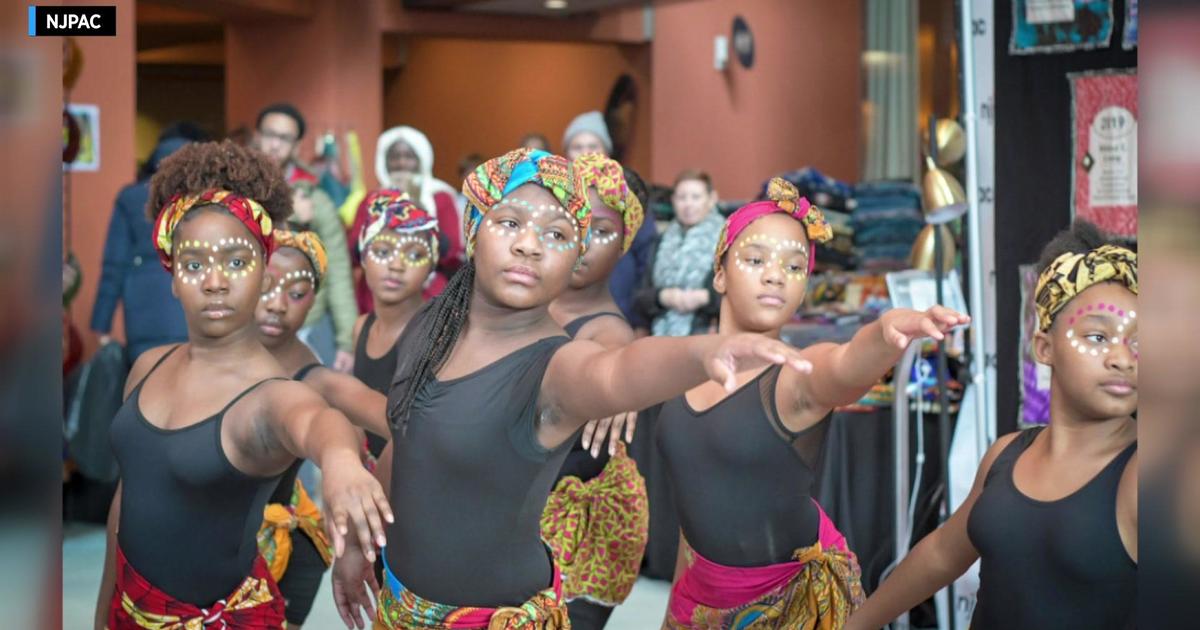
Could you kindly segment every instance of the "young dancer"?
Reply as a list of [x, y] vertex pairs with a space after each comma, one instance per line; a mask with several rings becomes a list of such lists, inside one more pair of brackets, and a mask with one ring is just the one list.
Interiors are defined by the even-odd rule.
[[[384, 586], [380, 593], [376, 628], [569, 628], [558, 571], [540, 536], [539, 521], [554, 479], [578, 431], [589, 420], [656, 403], [710, 378], [732, 386], [734, 372], [770, 363], [787, 364], [794, 370], [809, 370], [789, 345], [757, 335], [643, 339], [619, 349], [606, 349], [593, 341], [569, 340], [548, 313], [548, 304], [565, 290], [581, 253], [586, 253], [591, 215], [580, 176], [564, 158], [522, 148], [483, 164], [463, 184], [470, 202], [464, 231], [471, 260], [452, 280], [445, 291], [412, 320], [399, 341], [401, 362], [388, 400], [394, 450], [391, 493], [405, 509], [389, 531]], [[368, 566], [347, 556], [334, 567], [335, 599], [347, 625], [361, 626], [358, 608], [373, 609], [364, 587], [372, 578]]]
[[[324, 573], [332, 561], [332, 549], [323, 528], [323, 518], [297, 475], [304, 460], [298, 459], [284, 473], [264, 510], [264, 520], [257, 537], [259, 549], [285, 601], [285, 616], [290, 630], [297, 630], [303, 625], [310, 611]], [[314, 231], [297, 232], [275, 229], [273, 233], [276, 249], [266, 268], [270, 289], [260, 297], [256, 312], [259, 339], [293, 380], [303, 381], [307, 374], [321, 365], [314, 352], [295, 335], [303, 325], [327, 268], [326, 249]]]
[[[358, 248], [362, 259], [364, 278], [373, 298], [373, 311], [359, 317], [355, 327], [355, 363], [353, 374], [368, 387], [381, 394], [386, 394], [394, 376], [397, 363], [397, 342], [401, 333], [423, 303], [422, 291], [432, 276], [438, 260], [438, 223], [435, 217], [410, 201], [406, 194], [390, 190], [382, 190], [374, 194], [371, 209], [358, 236]], [[380, 435], [368, 430], [368, 450], [373, 458], [380, 458], [390, 432]]]
[[[665, 627], [706, 629], [759, 628], [840, 628], [862, 595], [858, 562], [811, 495], [832, 408], [856, 401], [894, 364], [911, 341], [923, 335], [941, 339], [949, 329], [969, 321], [967, 317], [938, 306], [926, 313], [896, 308], [861, 329], [850, 342], [840, 345], [825, 343], [804, 348], [799, 354], [814, 365], [811, 376], [772, 367], [738, 372], [736, 392], [705, 383], [662, 405], [656, 437], [670, 476], [682, 531], [679, 556]], [[832, 233], [820, 210], [799, 195], [792, 185], [777, 177], [769, 185], [767, 200], [745, 205], [729, 217], [719, 237], [714, 264], [713, 288], [722, 295], [718, 330], [723, 335], [751, 332], [774, 338], [802, 304], [814, 258], [814, 244], [828, 240]]]
[[189, 331], [187, 344], [148, 350], [133, 365], [126, 387], [127, 399], [112, 422], [112, 442], [122, 477], [109, 514], [108, 547], [96, 615], [96, 628], [123, 629], [222, 624], [229, 628], [282, 627], [285, 605], [254, 540], [264, 508], [280, 477], [297, 457], [310, 458], [323, 469], [327, 528], [337, 554], [342, 554], [352, 525], [363, 549], [384, 541], [383, 521], [393, 518], [381, 488], [359, 462], [355, 431], [345, 418], [307, 388], [293, 382], [257, 338], [254, 309], [268, 284], [264, 271], [274, 247], [272, 224], [287, 215], [290, 200], [286, 183], [262, 156], [229, 142], [188, 145], [164, 161], [151, 182], [149, 208], [158, 208], [154, 239], [163, 267], [173, 274], [173, 289], [184, 309]]
[[[563, 576], [563, 589], [573, 629], [584, 630], [603, 628], [614, 607], [626, 599], [636, 580], [647, 541], [649, 516], [645, 483], [633, 460], [627, 454], [620, 434], [632, 439], [634, 412], [590, 423], [568, 453], [541, 518], [542, 537], [552, 549]], [[606, 348], [620, 348], [636, 339], [609, 290], [608, 279], [621, 256], [626, 253], [643, 221], [643, 206], [626, 180], [627, 173], [618, 162], [597, 154], [586, 154], [573, 160], [586, 188], [591, 212], [591, 240], [572, 275], [568, 289], [551, 302], [548, 312], [572, 339], [591, 340]]]
[[1020, 628], [1034, 630], [1067, 628], [1116, 629], [1134, 627], [1137, 593], [1137, 429], [1138, 320], [1136, 311], [1138, 290], [1137, 254], [1123, 247], [1106, 243], [1094, 226], [1082, 222], [1055, 238], [1045, 249], [1036, 294], [1039, 329], [1032, 342], [1037, 361], [1052, 368], [1050, 424], [1007, 435], [997, 440], [983, 457], [971, 493], [945, 524], [922, 540], [852, 618], [846, 628], [876, 630], [953, 581], [980, 558], [980, 583], [971, 628]]

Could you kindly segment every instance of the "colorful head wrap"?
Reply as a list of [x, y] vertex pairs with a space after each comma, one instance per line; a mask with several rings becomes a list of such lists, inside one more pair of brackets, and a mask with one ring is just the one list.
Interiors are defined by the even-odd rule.
[[438, 227], [437, 218], [412, 202], [406, 193], [393, 189], [383, 189], [369, 194], [363, 203], [367, 205], [368, 219], [364, 224], [358, 238], [359, 253], [365, 252], [371, 240], [386, 230], [409, 234], [420, 232], [428, 232], [428, 244], [433, 262], [436, 266], [438, 255]]
[[168, 272], [172, 271], [173, 257], [172, 250], [174, 233], [179, 223], [188, 212], [197, 207], [208, 205], [218, 205], [224, 208], [244, 224], [264, 248], [264, 260], [268, 260], [275, 247], [272, 231], [272, 220], [264, 208], [254, 200], [226, 190], [208, 190], [196, 195], [177, 194], [170, 198], [158, 214], [154, 228], [155, 247], [162, 265]]
[[644, 211], [640, 202], [627, 185], [622, 166], [616, 161], [598, 154], [585, 154], [575, 159], [574, 168], [578, 171], [586, 187], [594, 187], [605, 204], [620, 213], [624, 224], [624, 239], [622, 245], [622, 253], [627, 252], [644, 220]]
[[314, 291], [319, 288], [328, 266], [325, 246], [316, 233], [311, 231], [295, 231], [284, 229], [276, 229], [273, 234], [276, 248], [290, 247], [298, 250], [306, 256], [314, 270]]
[[544, 151], [522, 148], [483, 163], [464, 180], [462, 191], [468, 202], [463, 217], [468, 257], [472, 255], [478, 231], [485, 215], [507, 195], [525, 183], [536, 183], [552, 193], [575, 223], [580, 233], [581, 252], [586, 250], [590, 237], [591, 210], [587, 199], [586, 188], [578, 170], [567, 159]]
[[1049, 330], [1057, 313], [1063, 309], [1073, 298], [1095, 284], [1106, 282], [1119, 282], [1137, 296], [1138, 289], [1137, 254], [1123, 246], [1105, 245], [1084, 254], [1066, 252], [1057, 258], [1040, 274], [1035, 293], [1039, 329], [1044, 332]]
[[[801, 196], [795, 186], [783, 179], [776, 177], [769, 181], [767, 193], [768, 199], [743, 206], [729, 216], [719, 238], [715, 256], [714, 269], [720, 269], [722, 258], [743, 230], [757, 219], [772, 213], [781, 212], [788, 214], [805, 226], [807, 239], [812, 243], [825, 243], [833, 238], [832, 229], [825, 219], [820, 209]], [[809, 273], [815, 265], [815, 246], [809, 249]]]

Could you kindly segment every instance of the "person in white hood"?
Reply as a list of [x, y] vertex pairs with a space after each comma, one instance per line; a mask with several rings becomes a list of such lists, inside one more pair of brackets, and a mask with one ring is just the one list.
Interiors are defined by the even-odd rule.
[[376, 146], [376, 174], [381, 187], [398, 189], [408, 192], [410, 197], [423, 209], [437, 217], [439, 231], [449, 248], [439, 256], [438, 270], [448, 277], [461, 265], [465, 255], [461, 226], [462, 219], [455, 200], [457, 189], [431, 175], [435, 156], [429, 139], [420, 131], [410, 126], [398, 126], [387, 130], [380, 136]]

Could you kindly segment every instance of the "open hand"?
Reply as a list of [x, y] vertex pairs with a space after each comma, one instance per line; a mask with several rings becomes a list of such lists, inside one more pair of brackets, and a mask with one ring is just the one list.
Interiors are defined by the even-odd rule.
[[922, 312], [909, 309], [893, 309], [884, 313], [880, 318], [885, 341], [903, 350], [916, 338], [929, 337], [939, 341], [944, 339], [946, 333], [956, 327], [970, 322], [970, 317], [939, 305], [935, 305], [927, 311]]
[[726, 391], [732, 393], [736, 388], [736, 373], [771, 364], [786, 365], [804, 374], [812, 373], [812, 364], [801, 357], [800, 351], [784, 342], [761, 335], [745, 333], [727, 336], [721, 344], [705, 360], [705, 369], [712, 380], [723, 385]]
[[[373, 598], [379, 589], [372, 562], [368, 562], [363, 554], [351, 553], [337, 560], [332, 567], [332, 590], [337, 610], [347, 628], [370, 628], [375, 617], [375, 609]], [[365, 623], [359, 611], [365, 613]]]
[[615, 454], [617, 441], [622, 440], [622, 432], [624, 432], [624, 439], [627, 443], [632, 441], [638, 412], [627, 412], [608, 418], [589, 421], [585, 426], [582, 436], [582, 444], [585, 450], [590, 450], [593, 458], [598, 457], [607, 436], [608, 443], [608, 452], [610, 456]]
[[326, 526], [334, 546], [336, 556], [342, 558], [346, 548], [346, 538], [352, 524], [355, 530], [358, 545], [368, 561], [373, 562], [375, 558], [375, 547], [385, 547], [386, 541], [384, 521], [394, 523], [394, 516], [381, 486], [374, 476], [363, 467], [356, 453], [347, 451], [346, 456], [340, 457], [323, 468], [323, 494], [326, 511]]

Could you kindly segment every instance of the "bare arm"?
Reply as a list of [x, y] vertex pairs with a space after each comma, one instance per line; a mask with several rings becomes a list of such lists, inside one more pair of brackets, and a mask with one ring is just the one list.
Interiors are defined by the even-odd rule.
[[883, 314], [880, 319], [861, 328], [849, 342], [839, 345], [824, 343], [806, 348], [801, 355], [813, 364], [813, 375], [798, 380], [794, 374], [781, 375], [781, 384], [792, 389], [797, 399], [815, 410], [817, 415], [822, 416], [830, 409], [855, 402], [863, 395], [893, 366], [913, 340], [922, 337], [940, 339], [955, 326], [967, 323], [970, 318], [937, 305], [925, 313], [906, 309], [894, 309]]
[[942, 526], [924, 538], [905, 558], [896, 569], [851, 617], [846, 626], [846, 630], [876, 630], [926, 599], [964, 573], [980, 555], [971, 543], [967, 534], [967, 522], [974, 504], [982, 491], [988, 472], [995, 459], [1017, 434], [1010, 434], [999, 439], [985, 455], [978, 470], [974, 485], [965, 501]]
[[385, 396], [370, 388], [353, 376], [322, 367], [310, 370], [302, 381], [322, 396], [329, 405], [342, 412], [355, 426], [369, 431], [381, 437], [390, 438], [390, 429], [387, 419], [387, 401]]
[[322, 471], [327, 528], [338, 556], [344, 554], [346, 537], [352, 520], [361, 548], [365, 551], [369, 560], [374, 561], [374, 545], [384, 546], [386, 542], [382, 520], [393, 522], [394, 518], [382, 488], [360, 463], [358, 434], [345, 415], [329, 406], [317, 393], [301, 383], [284, 382], [270, 388], [272, 414], [270, 419], [275, 435], [286, 450], [296, 456], [311, 459]]
[[574, 340], [555, 353], [548, 367], [542, 387], [542, 407], [548, 414], [549, 421], [539, 436], [543, 445], [559, 445], [590, 419], [607, 417], [631, 409], [642, 409], [680, 394], [710, 378], [723, 384], [729, 392], [736, 386], [736, 372], [768, 364], [788, 364], [796, 370], [807, 371], [812, 367], [801, 358], [799, 352], [785, 343], [758, 335], [746, 334], [729, 336], [705, 335], [686, 337], [655, 337], [640, 339], [621, 348], [607, 350], [595, 342]]
[[636, 340], [633, 330], [627, 322], [615, 316], [607, 316], [592, 320], [586, 324], [576, 337], [577, 339], [594, 341], [606, 349], [619, 348], [629, 344]]

